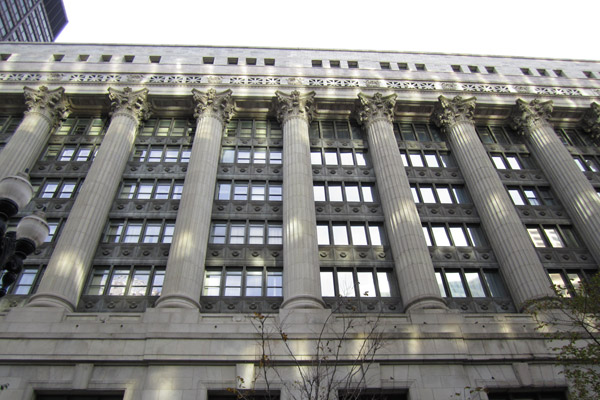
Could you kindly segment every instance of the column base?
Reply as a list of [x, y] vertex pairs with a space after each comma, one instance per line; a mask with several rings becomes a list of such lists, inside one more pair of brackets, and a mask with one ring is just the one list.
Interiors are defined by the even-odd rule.
[[61, 308], [67, 311], [72, 312], [75, 310], [76, 306], [66, 299], [57, 295], [51, 294], [40, 293], [32, 296], [29, 301], [26, 305], [26, 307], [48, 307]]
[[448, 308], [445, 302], [442, 298], [430, 297], [423, 297], [413, 300], [412, 302], [405, 306], [405, 312], [408, 313], [412, 311], [417, 311], [430, 309], [447, 310]]
[[196, 301], [192, 299], [185, 296], [172, 295], [168, 295], [160, 298], [156, 301], [154, 308], [176, 308], [193, 309], [200, 310], [201, 308], [200, 304]]
[[324, 309], [326, 305], [325, 304], [322, 299], [306, 295], [300, 295], [284, 300], [280, 308], [285, 309]]

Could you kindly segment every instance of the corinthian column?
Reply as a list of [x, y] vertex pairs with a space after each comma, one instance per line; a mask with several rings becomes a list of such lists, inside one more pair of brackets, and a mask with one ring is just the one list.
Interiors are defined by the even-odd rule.
[[586, 177], [575, 164], [571, 155], [559, 138], [548, 121], [553, 106], [551, 101], [542, 102], [538, 100], [534, 100], [529, 103], [519, 99], [511, 117], [511, 121], [516, 128], [527, 137], [530, 149], [541, 167], [571, 218], [574, 224], [597, 263], [600, 263], [600, 198], [591, 184]]
[[63, 87], [51, 91], [44, 85], [37, 90], [25, 87], [24, 92], [27, 109], [24, 118], [0, 154], [0, 179], [15, 174], [33, 166], [46, 144], [51, 132], [69, 113], [69, 109]]
[[162, 294], [157, 303], [157, 307], [188, 308], [200, 309], [199, 301], [204, 277], [204, 266], [210, 227], [215, 185], [218, 167], [222, 133], [225, 125], [229, 120], [235, 108], [230, 89], [219, 94], [213, 89], [209, 89], [206, 93], [193, 89], [193, 96], [196, 106], [194, 115], [197, 119], [197, 127], [193, 142], [191, 155], [186, 175], [173, 238], [169, 254]]
[[365, 125], [368, 136], [369, 150], [373, 163], [377, 180], [377, 188], [380, 196], [385, 218], [385, 225], [394, 261], [401, 296], [406, 310], [428, 308], [447, 308], [441, 297], [429, 251], [424, 237], [421, 223], [394, 135], [392, 122], [396, 95], [383, 96], [377, 92], [372, 98], [361, 93], [359, 96], [360, 104], [358, 111], [359, 121]]
[[320, 275], [312, 174], [310, 157], [309, 124], [314, 112], [314, 92], [304, 94], [294, 91], [289, 95], [276, 91], [278, 118], [283, 128], [283, 237], [284, 279], [283, 289], [284, 299], [282, 307], [287, 309], [300, 308], [323, 308], [324, 304], [321, 297]]
[[109, 89], [109, 96], [112, 103], [112, 117], [109, 127], [96, 156], [74, 203], [71, 211], [56, 245], [37, 293], [30, 300], [29, 306], [46, 306], [63, 307], [71, 311], [75, 308], [81, 293], [112, 204], [121, 181], [123, 172], [130, 155], [135, 139], [139, 122], [149, 116], [149, 104], [146, 100], [148, 89], [133, 92], [130, 87], [123, 90]]
[[458, 96], [451, 100], [441, 95], [434, 116], [435, 123], [444, 130], [450, 142], [453, 154], [460, 168], [481, 219], [481, 222], [496, 256], [505, 280], [509, 287], [517, 308], [521, 308], [525, 301], [550, 295], [551, 291], [545, 271], [512, 202], [477, 133], [473, 121], [473, 115], [475, 107], [475, 97], [464, 99]]

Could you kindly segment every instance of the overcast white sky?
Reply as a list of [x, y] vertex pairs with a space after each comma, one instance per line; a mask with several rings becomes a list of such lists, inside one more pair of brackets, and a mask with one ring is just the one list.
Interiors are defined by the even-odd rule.
[[180, 44], [226, 46], [251, 46], [383, 50], [503, 55], [594, 60], [600, 60], [600, 0], [445, 0], [345, 0], [305, 0], [297, 1], [275, 0], [64, 0], [69, 22], [56, 42], [154, 44]]

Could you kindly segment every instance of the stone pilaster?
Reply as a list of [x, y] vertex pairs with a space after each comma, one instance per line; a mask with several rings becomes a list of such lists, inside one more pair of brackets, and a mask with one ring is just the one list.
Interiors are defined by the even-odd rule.
[[589, 132], [592, 138], [596, 143], [600, 143], [600, 104], [596, 103], [591, 103], [590, 108], [585, 114], [583, 120], [583, 127], [586, 132]]
[[394, 135], [392, 122], [396, 95], [383, 96], [380, 92], [371, 97], [360, 93], [359, 98], [358, 118], [366, 127], [370, 152], [377, 180], [377, 189], [379, 193], [385, 217], [385, 227], [394, 260], [399, 289], [406, 311], [426, 308], [446, 308], [438, 287], [429, 251], [423, 233], [421, 223]]
[[121, 181], [123, 172], [133, 147], [139, 122], [149, 116], [150, 106], [146, 99], [149, 90], [145, 89], [133, 92], [130, 87], [121, 91], [110, 88], [109, 95], [112, 105], [112, 117], [109, 127], [90, 169], [74, 203], [72, 209], [59, 238], [37, 293], [30, 300], [29, 306], [40, 306], [61, 307], [71, 310], [75, 308], [82, 291], [110, 209]]
[[575, 164], [571, 155], [559, 138], [548, 121], [552, 108], [552, 101], [541, 102], [535, 99], [529, 103], [519, 99], [511, 117], [511, 121], [516, 128], [527, 137], [530, 149], [538, 163], [550, 182], [552, 187], [570, 216], [574, 225], [598, 264], [600, 262], [600, 198], [586, 176]]
[[180, 204], [172, 243], [170, 249], [162, 295], [157, 302], [158, 308], [200, 308], [199, 301], [204, 277], [206, 252], [210, 229], [212, 209], [220, 151], [222, 133], [225, 125], [231, 117], [235, 108], [231, 90], [218, 93], [213, 89], [203, 92], [193, 89], [193, 96], [196, 106], [194, 115], [198, 120]]
[[314, 112], [314, 92], [304, 94], [294, 91], [289, 95], [277, 91], [277, 114], [283, 128], [283, 232], [284, 282], [283, 287], [284, 301], [281, 307], [286, 309], [303, 308], [323, 308], [324, 304], [321, 297], [320, 275], [312, 174], [310, 158], [309, 124]]
[[39, 157], [45, 147], [51, 132], [69, 113], [69, 109], [63, 87], [51, 91], [45, 86], [40, 86], [38, 90], [24, 87], [25, 102], [28, 110], [19, 126], [10, 139], [0, 154], [0, 179], [31, 168]]
[[434, 115], [435, 123], [444, 130], [450, 142], [453, 154], [459, 166], [478, 212], [481, 222], [500, 265], [500, 269], [518, 309], [528, 300], [551, 295], [550, 284], [538, 256], [509, 196], [476, 131], [473, 121], [476, 98], [462, 98], [458, 96], [451, 100], [441, 96]]

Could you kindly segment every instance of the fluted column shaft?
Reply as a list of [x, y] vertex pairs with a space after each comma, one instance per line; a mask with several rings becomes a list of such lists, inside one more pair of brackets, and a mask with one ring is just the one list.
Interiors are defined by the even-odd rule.
[[286, 309], [301, 308], [324, 308], [321, 295], [320, 274], [312, 173], [310, 157], [309, 122], [312, 111], [313, 92], [302, 96], [295, 90], [290, 96], [277, 91], [279, 111], [279, 118], [282, 123], [283, 133], [283, 233], [284, 280], [283, 289], [284, 301], [281, 307]]
[[0, 181], [3, 177], [14, 175], [27, 169], [31, 169], [44, 149], [52, 130], [68, 112], [63, 88], [50, 91], [44, 86], [37, 90], [25, 88], [26, 103], [29, 109], [26, 113], [22, 121], [0, 154]]
[[[173, 238], [168, 258], [165, 279], [161, 296], [157, 302], [158, 308], [200, 308], [199, 302], [204, 276], [206, 252], [210, 231], [211, 217], [218, 166], [222, 134], [226, 122], [233, 107], [230, 91], [218, 94], [214, 90], [208, 92], [220, 104], [224, 104], [223, 109], [228, 111], [226, 115], [210, 107], [197, 111], [197, 125], [180, 204]], [[194, 95], [199, 107], [207, 102], [203, 100], [209, 98], [204, 93], [195, 91]]]
[[141, 114], [145, 114], [147, 110], [145, 99], [148, 90], [133, 92], [127, 87], [124, 92], [111, 91], [111, 98], [116, 109], [113, 114], [109, 127], [96, 156], [74, 203], [71, 211], [56, 245], [38, 290], [29, 302], [29, 306], [42, 306], [61, 307], [71, 310], [75, 309], [88, 275], [91, 264], [111, 207], [122, 178], [123, 173], [134, 143]]
[[383, 97], [378, 93], [371, 98], [359, 94], [362, 105], [360, 117], [366, 125], [369, 149], [377, 180], [377, 187], [385, 217], [385, 226], [395, 265], [396, 274], [403, 303], [406, 310], [428, 308], [446, 308], [445, 303], [441, 297], [428, 247], [424, 237], [421, 223], [395, 137], [391, 120], [395, 101], [395, 95]]

